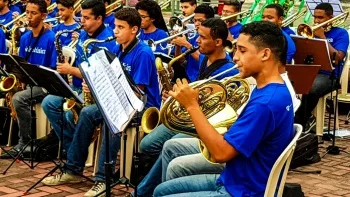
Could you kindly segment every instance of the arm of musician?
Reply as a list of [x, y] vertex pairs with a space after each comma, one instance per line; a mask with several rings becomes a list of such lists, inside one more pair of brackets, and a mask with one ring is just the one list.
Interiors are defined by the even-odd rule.
[[57, 65], [56, 69], [58, 73], [63, 74], [69, 74], [82, 79], [83, 78], [81, 73], [79, 69], [79, 68], [74, 67], [69, 64], [67, 60], [67, 58], [64, 63], [57, 63]]
[[234, 39], [231, 33], [229, 32], [231, 31], [228, 31], [228, 35], [227, 40], [231, 41], [235, 40]]

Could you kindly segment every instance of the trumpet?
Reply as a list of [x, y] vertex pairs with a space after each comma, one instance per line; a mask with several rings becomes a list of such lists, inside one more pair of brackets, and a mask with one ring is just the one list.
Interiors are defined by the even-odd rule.
[[252, 10], [248, 9], [249, 10], [242, 11], [238, 13], [233, 14], [228, 16], [223, 16], [222, 15], [221, 20], [225, 21], [232, 18], [239, 16], [240, 16], [240, 19], [246, 18], [247, 17], [251, 14]]
[[[168, 68], [166, 70], [162, 62], [161, 58], [157, 57], [156, 60], [156, 64], [157, 70], [159, 74], [160, 81], [165, 90], [170, 91], [172, 87], [171, 83], [172, 77], [173, 79], [174, 73], [172, 67], [173, 64], [180, 59], [194, 52], [200, 48], [198, 46], [187, 50], [187, 51], [176, 57], [171, 60], [168, 64]], [[145, 133], [149, 133], [154, 129], [160, 124], [160, 114], [159, 110], [155, 107], [149, 107], [144, 113], [141, 120], [141, 126], [143, 130]]]
[[174, 16], [169, 19], [169, 25], [171, 30], [175, 32], [177, 32], [181, 31], [185, 29], [184, 23], [190, 20], [194, 17], [195, 14], [191, 14], [191, 15], [181, 20], [179, 17], [176, 17]]
[[106, 7], [106, 15], [108, 15], [112, 13], [112, 12], [121, 8], [122, 8], [123, 4], [123, 1], [122, 0], [118, 0], [112, 3]]
[[314, 36], [314, 31], [320, 28], [324, 28], [325, 33], [326, 32], [330, 31], [332, 27], [336, 27], [339, 26], [345, 22], [349, 14], [349, 12], [347, 11], [324, 22], [312, 27], [306, 24], [300, 24], [297, 29], [297, 34], [301, 36], [309, 38], [313, 38]]
[[308, 10], [305, 8], [306, 9], [301, 10], [303, 11], [297, 12], [291, 15], [282, 21], [282, 27], [286, 27], [288, 26], [296, 20], [305, 15]]
[[[22, 18], [26, 16], [26, 13], [24, 13], [20, 15], [16, 17], [16, 18], [4, 25], [0, 25], [1, 27], [4, 31], [4, 33], [8, 33], [10, 31], [9, 26], [18, 21]], [[27, 24], [27, 23], [20, 21], [21, 22], [17, 25], [20, 26], [26, 26]]]
[[[162, 43], [165, 42], [169, 41], [181, 35], [185, 34], [196, 31], [193, 29], [188, 29], [186, 30], [185, 30], [181, 32], [175, 34], [166, 38], [160, 39], [162, 40], [155, 41], [151, 39], [148, 40], [148, 45], [151, 47], [152, 51], [155, 51], [157, 45]], [[168, 48], [170, 48], [170, 46], [165, 47]], [[163, 50], [163, 47], [162, 48]]]

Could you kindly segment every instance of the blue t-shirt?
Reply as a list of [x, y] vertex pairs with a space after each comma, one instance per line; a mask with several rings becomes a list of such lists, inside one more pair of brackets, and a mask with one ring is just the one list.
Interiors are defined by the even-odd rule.
[[235, 39], [237, 39], [240, 33], [240, 31], [243, 26], [242, 24], [238, 23], [228, 29], [230, 33], [233, 37]]
[[[76, 48], [76, 56], [75, 65], [79, 65], [85, 60], [85, 56], [83, 50], [83, 44], [86, 40], [91, 38], [87, 33], [86, 31], [81, 31]], [[96, 43], [90, 44], [88, 47], [88, 52], [87, 57], [90, 57], [95, 51], [92, 46], [96, 47], [103, 48], [111, 52], [116, 45], [116, 41], [109, 41], [111, 42]], [[108, 27], [104, 27], [104, 28], [101, 33], [97, 35], [95, 39], [100, 40], [104, 40], [110, 37], [114, 36], [113, 31]], [[82, 79], [73, 76], [73, 85], [76, 87], [81, 87]]]
[[[53, 27], [52, 30], [56, 35], [58, 33], [56, 32], [67, 30], [72, 30], [79, 26], [78, 22], [71, 25], [65, 25], [64, 22]], [[62, 33], [60, 37], [60, 41], [62, 45], [62, 46], [66, 46], [71, 42], [72, 38], [72, 32], [70, 33]]]
[[[152, 39], [153, 41], [157, 41], [162, 39], [168, 37], [167, 33], [164, 30], [160, 29], [157, 28], [154, 32], [149, 33], [145, 33], [143, 29], [140, 30], [140, 35], [137, 37], [142, 41], [148, 46], [148, 40]], [[162, 49], [162, 46], [165, 49], [166, 45], [167, 47], [167, 42], [162, 42], [164, 43], [158, 44], [156, 47], [156, 51], [154, 52], [158, 52], [167, 53], [167, 50], [165, 50]]]
[[295, 44], [293, 40], [288, 34], [283, 31], [282, 32], [283, 34], [286, 39], [288, 48], [287, 51], [287, 63], [290, 64], [292, 63], [292, 60], [296, 52], [296, 48]]
[[[233, 67], [234, 65], [233, 61], [232, 63], [232, 59], [227, 53], [225, 58], [231, 61], [228, 63], [226, 63], [212, 73], [211, 76], [214, 76], [228, 69]], [[239, 71], [238, 69], [234, 69], [214, 79], [219, 80], [220, 80], [227, 77], [231, 77], [239, 73]], [[205, 56], [204, 54], [200, 54], [199, 59], [199, 66], [201, 66], [204, 58], [205, 58]], [[196, 80], [199, 77], [200, 71], [198, 71]]]
[[224, 136], [225, 140], [238, 151], [239, 155], [226, 163], [226, 166], [217, 181], [218, 184], [223, 184], [228, 192], [233, 196], [237, 197], [254, 196], [263, 197], [269, 174], [276, 160], [291, 141], [294, 135], [293, 122], [294, 124], [294, 116], [292, 100], [286, 84], [280, 84], [272, 83], [262, 88], [253, 90], [249, 101], [241, 113], [236, 121]]
[[115, 29], [115, 22], [114, 24], [115, 20], [115, 16], [113, 12], [112, 14], [109, 14], [111, 15], [105, 17], [104, 22], [104, 23], [106, 27], [110, 27], [112, 30]]
[[[10, 9], [10, 11], [2, 15], [0, 15], [0, 24], [5, 25], [13, 20], [12, 17], [12, 12]], [[9, 26], [9, 28], [13, 27], [11, 26], [13, 25]]]
[[[130, 52], [125, 55], [123, 59], [119, 59], [125, 70], [127, 70], [130, 76], [134, 81], [138, 85], [144, 86], [144, 91], [147, 97], [146, 108], [151, 107], [155, 107], [160, 108], [161, 99], [160, 94], [158, 79], [157, 70], [155, 64], [155, 58], [153, 53], [151, 49], [143, 42], [139, 41], [137, 45], [132, 48]], [[122, 48], [121, 45], [117, 45], [113, 51], [119, 57], [117, 58], [121, 57], [122, 51], [121, 53]]]
[[10, 5], [9, 9], [13, 12], [18, 12], [20, 15], [22, 13], [21, 9], [15, 5]]
[[52, 12], [47, 14], [47, 19], [52, 18], [54, 18], [58, 15], [56, 15], [58, 11], [56, 9], [58, 8], [56, 7]]
[[296, 35], [294, 31], [288, 26], [284, 27], [282, 27], [282, 30], [289, 35]]
[[41, 36], [35, 47], [32, 45], [34, 45], [37, 38], [33, 37], [32, 31], [28, 31], [24, 34], [21, 37], [20, 41], [20, 45], [19, 56], [26, 58], [27, 52], [28, 54], [33, 46], [34, 48], [27, 61], [30, 63], [52, 68], [52, 69], [56, 69], [57, 53], [55, 47], [54, 40], [55, 42], [55, 34], [50, 30], [45, 30], [45, 31]]
[[[193, 82], [197, 80], [199, 72], [200, 66], [198, 61], [192, 57], [192, 55], [191, 54], [186, 57], [187, 63], [186, 69], [186, 73], [190, 81]], [[197, 34], [192, 38], [187, 41], [194, 47], [198, 46], [197, 42], [196, 41], [199, 36], [199, 34]], [[187, 50], [184, 46], [182, 49], [182, 52], [184, 52]]]
[[6, 44], [6, 40], [5, 42], [6, 37], [5, 34], [1, 28], [0, 29], [0, 53], [6, 53], [7, 51]]
[[[347, 54], [347, 50], [349, 45], [349, 37], [348, 33], [345, 29], [337, 27], [333, 27], [330, 31], [324, 33], [327, 39], [327, 40], [331, 45], [334, 48], [339, 51], [341, 51]], [[340, 66], [340, 73], [338, 73], [338, 69], [336, 66], [334, 70], [336, 76], [340, 76], [342, 72], [343, 68], [344, 61], [342, 60], [343, 61], [339, 61], [338, 66]], [[332, 73], [331, 72], [323, 70], [320, 70], [319, 73], [327, 74], [329, 75]]]

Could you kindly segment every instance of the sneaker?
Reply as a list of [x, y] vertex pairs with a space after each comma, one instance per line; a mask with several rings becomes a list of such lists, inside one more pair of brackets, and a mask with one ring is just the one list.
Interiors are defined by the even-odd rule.
[[[103, 182], [96, 182], [93, 186], [88, 192], [84, 194], [84, 197], [93, 197], [100, 193], [100, 192], [105, 191], [106, 187], [105, 183]], [[100, 196], [104, 197], [105, 195], [105, 193], [102, 194], [98, 196]]]
[[42, 183], [45, 185], [52, 186], [65, 184], [70, 183], [78, 183], [82, 182], [82, 179], [78, 176], [66, 173], [61, 173], [53, 176], [48, 177], [42, 180]]
[[313, 129], [316, 125], [316, 117], [312, 115], [307, 122], [305, 126], [304, 132], [307, 133], [308, 133], [312, 130], [315, 130]]

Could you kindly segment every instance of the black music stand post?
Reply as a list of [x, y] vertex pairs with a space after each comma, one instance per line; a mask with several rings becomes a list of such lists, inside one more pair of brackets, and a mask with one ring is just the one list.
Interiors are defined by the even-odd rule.
[[[94, 92], [89, 80], [85, 80], [88, 78], [84, 70], [80, 64], [79, 68], [87, 85], [88, 86], [97, 106], [101, 113], [104, 119], [103, 124], [103, 129], [105, 137], [106, 144], [105, 145], [106, 149], [105, 156], [105, 164], [104, 162], [105, 170], [105, 179], [106, 189], [95, 196], [99, 196], [105, 193], [107, 197], [111, 196], [111, 188], [119, 184], [123, 184], [127, 188], [130, 186], [134, 188], [138, 187], [130, 184], [130, 180], [125, 176], [125, 166], [124, 169], [123, 176], [115, 183], [111, 184], [111, 179], [112, 169], [112, 161], [110, 161], [109, 142], [109, 132], [113, 130], [111, 125], [108, 120], [107, 115], [105, 114], [103, 109], [97, 98], [96, 93]], [[125, 75], [129, 84], [133, 90], [142, 96], [144, 104], [145, 102], [145, 98], [144, 94], [138, 87], [122, 66]], [[111, 63], [116, 56], [107, 51], [103, 49], [98, 49], [104, 51], [106, 55], [109, 62]], [[135, 166], [136, 170], [138, 166], [138, 155], [135, 155], [134, 158]], [[138, 140], [138, 129], [139, 125], [136, 125], [136, 140]], [[127, 137], [127, 135], [124, 135], [124, 147], [125, 148]], [[91, 66], [89, 60], [85, 57], [89, 67]], [[124, 156], [124, 164], [126, 159], [125, 154]], [[138, 116], [138, 112], [136, 112], [135, 115]], [[124, 154], [126, 153], [126, 150], [124, 149]], [[127, 123], [130, 124], [131, 122]], [[140, 123], [135, 123], [138, 124]]]

